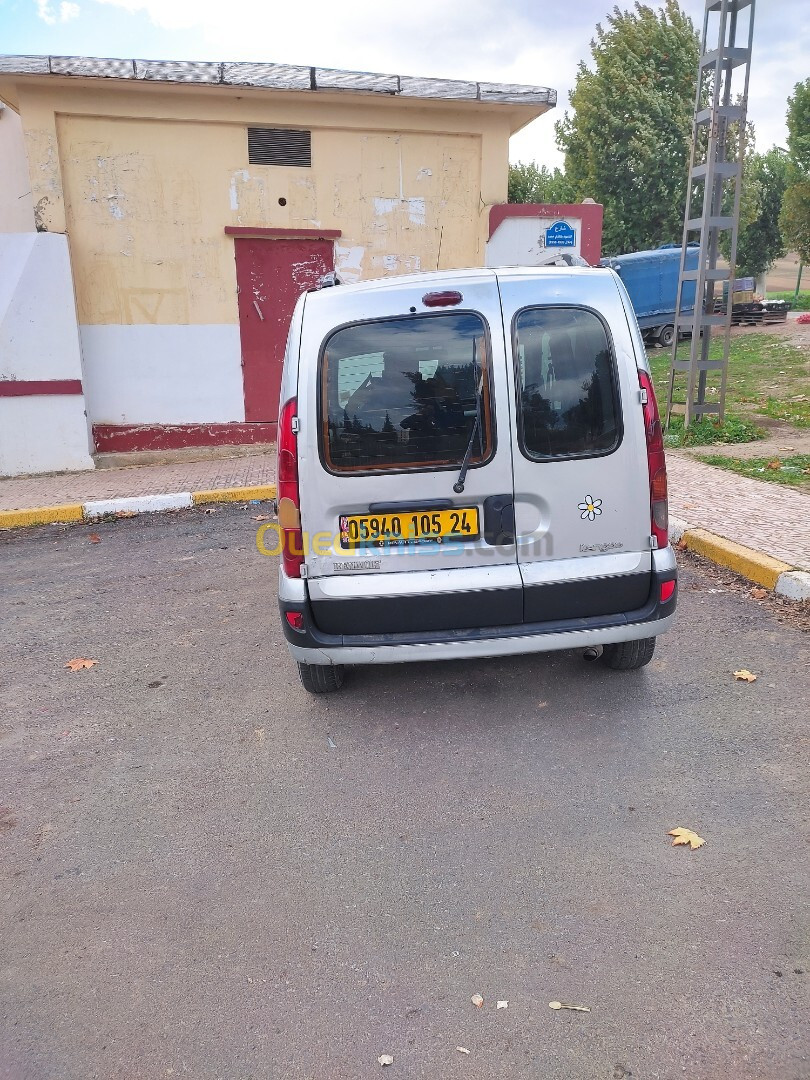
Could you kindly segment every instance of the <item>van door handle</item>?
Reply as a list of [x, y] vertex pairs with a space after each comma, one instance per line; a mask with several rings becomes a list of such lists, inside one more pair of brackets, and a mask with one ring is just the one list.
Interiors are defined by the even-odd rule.
[[483, 503], [484, 518], [483, 539], [489, 545], [494, 546], [515, 544], [515, 528], [514, 499], [512, 494], [489, 496]]

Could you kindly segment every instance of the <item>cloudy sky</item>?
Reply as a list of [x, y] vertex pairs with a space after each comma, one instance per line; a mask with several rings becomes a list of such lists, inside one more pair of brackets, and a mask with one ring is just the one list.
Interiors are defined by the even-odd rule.
[[[597, 22], [613, 7], [613, 0], [576, 0], [554, 4], [538, 0], [408, 0], [396, 3], [387, 0], [161, 0], [0, 0], [0, 53], [84, 55], [152, 59], [257, 60], [402, 74], [537, 84], [558, 90], [558, 106], [512, 139], [511, 160], [534, 160], [551, 166], [563, 163], [554, 140], [554, 122], [565, 110], [579, 59], [589, 60], [589, 45]], [[758, 0], [748, 113], [756, 128], [757, 150], [785, 144], [785, 101], [795, 83], [810, 76], [810, 20], [806, 0]], [[700, 28], [705, 0], [682, 0], [681, 5]], [[619, 0], [619, 8], [632, 8], [630, 0]]]

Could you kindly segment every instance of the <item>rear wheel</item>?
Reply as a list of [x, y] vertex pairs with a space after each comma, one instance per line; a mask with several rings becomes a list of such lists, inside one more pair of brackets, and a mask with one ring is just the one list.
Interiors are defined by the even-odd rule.
[[666, 325], [661, 328], [658, 336], [658, 340], [662, 347], [668, 348], [672, 346], [675, 336], [674, 325]]
[[648, 664], [653, 656], [656, 643], [655, 637], [611, 644], [604, 646], [602, 658], [613, 670], [635, 670]]
[[298, 667], [300, 679], [303, 686], [308, 692], [315, 694], [326, 693], [338, 690], [342, 687], [344, 679], [344, 667], [340, 665], [311, 665], [298, 662]]

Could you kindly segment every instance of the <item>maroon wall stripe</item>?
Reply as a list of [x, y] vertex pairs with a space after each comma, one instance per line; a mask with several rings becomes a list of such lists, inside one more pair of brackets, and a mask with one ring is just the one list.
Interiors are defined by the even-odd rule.
[[155, 425], [93, 425], [93, 438], [97, 452], [128, 452], [154, 450], [168, 450], [194, 447], [272, 443], [276, 441], [276, 422], [258, 423]]
[[81, 380], [39, 380], [33, 381], [0, 379], [0, 397], [32, 396], [47, 395], [79, 395], [83, 393]]
[[225, 226], [224, 230], [226, 235], [237, 236], [261, 237], [283, 239], [305, 238], [310, 239], [336, 239], [342, 237], [342, 231], [338, 229], [275, 228], [257, 227]]

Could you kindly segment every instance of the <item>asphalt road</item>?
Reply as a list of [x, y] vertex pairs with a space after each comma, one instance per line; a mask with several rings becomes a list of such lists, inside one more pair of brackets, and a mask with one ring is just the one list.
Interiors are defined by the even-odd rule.
[[[185, 1076], [199, 1080], [359, 1080], [380, 1075], [379, 1055], [394, 1056], [386, 1078], [458, 1078], [801, 1080], [810, 1076], [807, 931], [808, 653], [806, 636], [694, 565], [683, 573], [679, 624], [643, 673], [615, 673], [572, 654], [356, 670], [340, 695], [315, 700], [301, 689], [277, 627], [274, 563], [255, 551], [256, 507], [15, 532], [0, 539], [3, 647], [0, 674], [0, 827], [2, 930], [0, 949], [0, 1077], [18, 1080], [125, 1080]], [[689, 826], [708, 841], [698, 852], [670, 846], [667, 829]], [[553, 999], [589, 1006], [591, 1013], [552, 1012]], [[754, 684], [735, 682], [731, 672], [744, 666], [759, 675]], [[71, 674], [64, 663], [83, 656], [98, 664]]]

